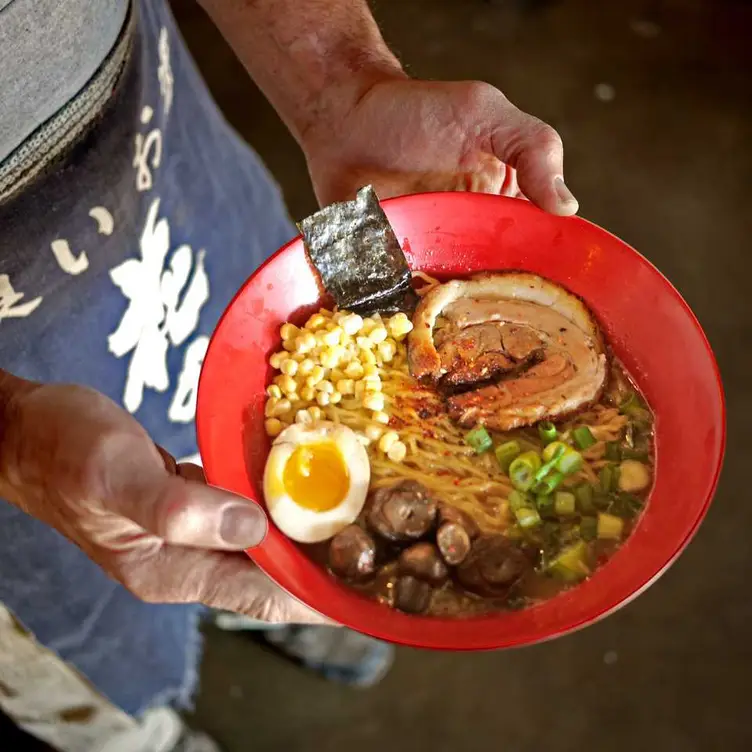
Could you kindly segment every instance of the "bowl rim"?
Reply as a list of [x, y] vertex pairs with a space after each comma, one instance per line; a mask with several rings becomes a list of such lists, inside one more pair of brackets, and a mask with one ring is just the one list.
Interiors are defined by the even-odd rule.
[[[625, 596], [606, 596], [602, 605], [596, 612], [563, 622], [554, 629], [542, 629], [540, 635], [519, 640], [501, 631], [497, 636], [479, 636], [463, 644], [451, 637], [427, 639], [419, 636], [419, 625], [428, 621], [452, 625], [458, 622], [483, 624], [503, 618], [507, 612], [460, 619], [446, 619], [438, 617], [410, 616], [389, 610], [389, 614], [396, 614], [414, 622], [417, 636], [396, 638], [383, 629], [365, 624], [342, 621], [342, 625], [381, 640], [416, 648], [457, 651], [461, 652], [483, 650], [507, 649], [541, 643], [579, 630], [603, 619], [631, 602], [651, 586], [672, 566], [695, 536], [709, 509], [717, 489], [723, 467], [727, 442], [727, 416], [726, 401], [720, 369], [708, 338], [697, 316], [671, 281], [648, 259], [633, 247], [609, 231], [580, 216], [566, 218], [567, 222], [580, 223], [609, 237], [636, 258], [637, 262], [647, 268], [661, 279], [666, 293], [670, 293], [686, 315], [699, 337], [713, 371], [720, 425], [720, 437], [713, 475], [708, 484], [705, 496], [684, 536], [673, 545], [662, 564]], [[202, 410], [202, 387], [217, 333], [235, 305], [255, 278], [269, 265], [303, 240], [299, 234], [272, 254], [245, 280], [222, 313], [212, 334], [199, 378], [196, 423], [199, 451], [203, 459], [206, 432], [204, 427], [209, 419], [208, 411]], [[461, 202], [477, 203], [501, 201], [530, 203], [520, 199], [482, 193], [431, 191], [389, 198], [379, 201], [385, 207], [438, 196]], [[265, 540], [260, 545], [245, 551], [259, 569], [287, 594], [313, 611], [325, 615], [270, 574], [275, 568], [264, 549]], [[267, 535], [285, 537], [281, 532], [270, 526]], [[208, 463], [205, 467], [208, 483], [212, 474]], [[568, 592], [575, 592], [583, 585], [579, 585]], [[342, 585], [356, 597], [356, 592]], [[599, 316], [598, 308], [593, 308], [595, 315]], [[304, 552], [298, 551], [301, 557], [307, 558]], [[534, 606], [522, 611], [530, 611]]]

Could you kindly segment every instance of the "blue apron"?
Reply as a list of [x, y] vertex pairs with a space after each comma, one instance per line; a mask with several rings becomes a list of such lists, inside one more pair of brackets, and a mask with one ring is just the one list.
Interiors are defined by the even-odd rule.
[[[295, 235], [277, 188], [260, 161], [223, 120], [192, 63], [163, 0], [142, 0], [133, 11], [138, 14], [130, 55], [118, 83], [97, 124], [49, 171], [0, 207], [0, 364], [15, 375], [37, 380], [88, 384], [119, 402], [172, 454], [180, 458], [196, 452], [194, 420], [198, 375], [211, 331], [238, 286], [268, 255]], [[127, 712], [136, 713], [155, 703], [188, 703], [195, 683], [200, 646], [197, 606], [165, 606], [144, 604], [111, 580], [76, 547], [58, 533], [0, 500], [0, 600], [10, 607], [40, 641], [77, 667], [96, 687]]]

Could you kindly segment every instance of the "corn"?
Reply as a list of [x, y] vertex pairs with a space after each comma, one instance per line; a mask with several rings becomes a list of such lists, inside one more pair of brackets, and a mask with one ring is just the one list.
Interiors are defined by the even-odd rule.
[[300, 391], [300, 396], [302, 400], [310, 402], [314, 400], [315, 396], [315, 391], [313, 387], [305, 386]]
[[332, 314], [332, 320], [337, 323], [339, 323], [344, 317], [348, 315], [346, 311], [338, 310]]
[[330, 399], [330, 404], [339, 404], [342, 400], [343, 396], [339, 391], [335, 391], [329, 395]]
[[316, 401], [319, 405], [323, 407], [327, 406], [330, 402], [330, 397], [329, 393], [320, 391], [316, 395]]
[[370, 338], [366, 336], [358, 336], [356, 339], [356, 344], [360, 350], [370, 350], [374, 345]]
[[304, 358], [299, 364], [298, 369], [298, 373], [304, 375], [310, 374], [314, 367], [315, 363], [312, 359], [308, 358]]
[[279, 435], [283, 429], [284, 426], [280, 420], [276, 418], [270, 418], [265, 421], [265, 428], [267, 435], [271, 437], [275, 437]]
[[270, 417], [279, 417], [287, 413], [292, 409], [292, 405], [289, 399], [284, 398], [277, 401], [273, 408], [272, 413]]
[[379, 371], [376, 365], [369, 363], [364, 366], [364, 377], [378, 376]]
[[303, 425], [307, 425], [313, 422], [312, 417], [306, 409], [301, 409], [296, 412], [295, 418], [295, 422]]
[[275, 384], [268, 386], [266, 391], [267, 395], [271, 398], [280, 399], [282, 396], [282, 392], [279, 386]]
[[372, 419], [384, 425], [388, 425], [390, 419], [388, 415], [384, 411], [373, 412]]
[[381, 437], [378, 444], [379, 449], [384, 453], [388, 453], [391, 448], [395, 443], [399, 441], [399, 437], [396, 431], [391, 430], [384, 433]]
[[368, 438], [372, 441], [376, 441], [383, 435], [384, 429], [379, 425], [374, 424], [370, 424], [366, 426], [365, 433]]
[[294, 325], [290, 323], [286, 323], [281, 326], [280, 331], [281, 338], [284, 340], [288, 340], [293, 339], [299, 334], [299, 329]]
[[359, 381], [354, 383], [354, 393], [355, 397], [359, 398], [363, 397], [366, 390], [366, 385], [363, 381]]
[[312, 387], [313, 387], [320, 381], [324, 378], [325, 373], [324, 368], [318, 365], [315, 365], [306, 379], [306, 385]]
[[387, 330], [383, 325], [378, 325], [369, 333], [368, 337], [372, 343], [378, 344], [386, 340], [388, 335]]
[[318, 329], [323, 326], [326, 322], [326, 317], [322, 313], [318, 313], [312, 315], [305, 324], [305, 328], [309, 330], [314, 330]]
[[370, 376], [365, 376], [362, 380], [365, 386], [365, 389], [368, 390], [379, 392], [382, 390], [382, 383], [380, 377], [377, 375], [368, 375]]
[[268, 399], [265, 405], [265, 417], [269, 418], [273, 416], [276, 406], [280, 400], [280, 398], [270, 397], [272, 398]]
[[326, 380], [322, 380], [315, 385], [315, 390], [328, 393], [329, 395], [335, 391], [334, 385], [330, 381]]
[[371, 317], [367, 317], [369, 318], [364, 319], [363, 323], [361, 327], [361, 333], [366, 336], [377, 326], [377, 322]]
[[378, 344], [378, 353], [384, 362], [388, 363], [392, 361], [396, 352], [396, 342], [390, 338]]
[[282, 364], [286, 359], [290, 357], [287, 351], [283, 350], [283, 351], [272, 354], [269, 359], [269, 362], [272, 368], [279, 370]]
[[331, 370], [329, 377], [332, 382], [336, 384], [339, 381], [345, 379], [345, 375], [343, 371], [337, 368]]
[[294, 341], [294, 348], [296, 352], [304, 353], [313, 350], [317, 343], [315, 335], [309, 331], [305, 331], [298, 336]]
[[385, 405], [383, 394], [377, 391], [372, 391], [370, 390], [365, 392], [363, 399], [363, 406], [367, 409], [375, 411], [382, 411]]
[[398, 313], [391, 317], [388, 323], [389, 332], [395, 340], [400, 341], [408, 333], [413, 329], [413, 324], [404, 313]]
[[354, 394], [355, 382], [351, 379], [342, 379], [336, 382], [336, 390], [343, 395], [350, 395]]
[[360, 331], [363, 324], [363, 320], [361, 316], [353, 313], [345, 316], [340, 321], [342, 328], [347, 335], [354, 336]]
[[361, 350], [360, 354], [362, 363], [368, 365], [366, 364], [371, 364], [376, 365], [377, 361], [375, 354], [372, 350]]
[[407, 452], [407, 447], [402, 441], [395, 441], [387, 451], [387, 455], [390, 460], [394, 462], [399, 463], [403, 461]]
[[327, 348], [321, 355], [320, 360], [323, 367], [332, 369], [339, 365], [344, 350], [340, 345], [336, 345]]
[[356, 361], [352, 361], [345, 369], [345, 375], [349, 378], [357, 380], [363, 377], [364, 373], [364, 369], [362, 364]]
[[275, 382], [284, 393], [289, 395], [297, 392], [297, 382], [289, 375], [284, 374], [276, 378]]
[[342, 337], [343, 331], [340, 326], [335, 326], [331, 331], [327, 331], [324, 335], [324, 344], [330, 346], [338, 345]]
[[284, 350], [288, 352], [292, 352], [296, 350], [296, 340], [283, 340], [283, 346]]
[[280, 369], [282, 373], [288, 376], [293, 376], [297, 373], [299, 366], [297, 362], [293, 358], [289, 358], [282, 362]]
[[314, 422], [322, 419], [323, 415], [323, 411], [317, 406], [315, 405], [308, 408], [308, 412]]

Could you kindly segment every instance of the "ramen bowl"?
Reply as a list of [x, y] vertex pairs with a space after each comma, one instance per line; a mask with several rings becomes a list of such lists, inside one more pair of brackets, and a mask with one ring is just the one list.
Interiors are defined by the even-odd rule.
[[[696, 531], [711, 502], [721, 468], [725, 441], [725, 411], [722, 387], [714, 356], [698, 321], [678, 292], [652, 264], [624, 242], [584, 219], [550, 216], [525, 201], [481, 194], [441, 193], [415, 195], [383, 201], [383, 206], [411, 267], [443, 279], [463, 277], [478, 271], [523, 270], [545, 276], [581, 297], [596, 315], [611, 346], [655, 412], [656, 477], [648, 503], [631, 535], [608, 563], [581, 584], [545, 602], [521, 610], [452, 619], [409, 615], [386, 607], [336, 580], [272, 524], [264, 542], [247, 553], [268, 576], [298, 600], [338, 623], [386, 641], [419, 647], [454, 650], [498, 649], [538, 642], [578, 629], [617, 610], [653, 583], [681, 553]], [[198, 442], [208, 481], [264, 505], [261, 480], [270, 444], [264, 430], [265, 389], [272, 375], [267, 359], [280, 345], [279, 326], [287, 320], [301, 321], [322, 303], [321, 287], [308, 261], [300, 237], [278, 251], [246, 281], [220, 320], [209, 346], [200, 380], [197, 411]]]

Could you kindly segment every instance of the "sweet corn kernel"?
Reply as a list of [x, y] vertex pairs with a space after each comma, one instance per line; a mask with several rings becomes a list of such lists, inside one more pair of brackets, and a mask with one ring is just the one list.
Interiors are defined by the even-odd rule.
[[336, 382], [336, 387], [337, 391], [344, 395], [350, 395], [354, 394], [355, 382], [351, 379], [342, 379]]
[[289, 399], [284, 398], [277, 401], [272, 411], [271, 417], [279, 417], [287, 413], [292, 409], [292, 405]]
[[372, 441], [376, 441], [383, 435], [384, 429], [379, 425], [374, 424], [370, 424], [366, 426], [365, 433], [368, 438]]
[[268, 399], [265, 405], [265, 417], [272, 417], [274, 413], [276, 406], [280, 400], [279, 398], [272, 397]]
[[353, 313], [342, 318], [341, 323], [342, 328], [347, 335], [354, 336], [360, 331], [363, 324], [363, 320], [361, 316]]
[[378, 353], [384, 362], [388, 363], [392, 361], [396, 352], [396, 343], [392, 340], [388, 339], [378, 344]]
[[284, 374], [278, 378], [278, 385], [282, 391], [287, 394], [293, 394], [297, 392], [298, 385], [294, 378], [288, 375]]
[[382, 342], [387, 339], [388, 334], [386, 328], [382, 325], [378, 325], [369, 333], [368, 337], [373, 343], [377, 344]]
[[366, 376], [362, 379], [362, 383], [364, 383], [365, 389], [368, 390], [379, 392], [382, 390], [382, 381], [378, 375], [370, 375]]
[[379, 411], [373, 413], [372, 418], [375, 421], [384, 425], [388, 425], [390, 418], [385, 412]]
[[387, 456], [391, 461], [399, 463], [403, 461], [407, 452], [407, 447], [402, 441], [395, 441], [387, 451]]
[[404, 313], [398, 313], [391, 317], [388, 323], [389, 333], [399, 342], [408, 333], [413, 329], [413, 324]]
[[339, 345], [343, 332], [343, 331], [339, 326], [335, 326], [331, 331], [327, 331], [324, 336], [324, 344], [330, 346]]
[[304, 358], [299, 364], [298, 369], [298, 373], [304, 375], [310, 374], [314, 367], [315, 363], [312, 359], [308, 358]]
[[359, 381], [354, 383], [354, 395], [359, 398], [363, 397], [366, 390], [366, 385], [363, 381]]
[[375, 411], [382, 411], [385, 405], [383, 393], [369, 390], [365, 392], [363, 399], [363, 406], [367, 409]]
[[378, 376], [378, 369], [376, 365], [369, 363], [364, 366], [364, 377]]
[[356, 339], [356, 344], [360, 350], [369, 350], [373, 348], [374, 344], [369, 337], [365, 336], [358, 336]]
[[271, 437], [275, 437], [280, 434], [284, 427], [282, 423], [279, 419], [275, 418], [270, 418], [265, 421], [265, 428], [267, 435]]
[[315, 391], [313, 387], [305, 386], [300, 391], [300, 396], [302, 400], [310, 402], [314, 400], [315, 396]]
[[323, 411], [317, 406], [316, 405], [308, 407], [308, 412], [313, 420], [316, 421], [321, 420], [323, 416]]
[[279, 399], [282, 397], [282, 392], [279, 386], [274, 383], [267, 388], [266, 392], [268, 396], [272, 398]]
[[291, 340], [283, 340], [283, 349], [288, 352], [292, 352], [296, 350], [296, 340], [289, 339]]
[[281, 326], [280, 331], [281, 338], [284, 340], [294, 339], [299, 333], [298, 327], [290, 323], [286, 323]]
[[326, 323], [327, 319], [322, 313], [318, 313], [312, 315], [305, 324], [305, 328], [309, 330], [314, 330], [318, 329]]
[[309, 413], [306, 409], [301, 409], [296, 412], [295, 418], [295, 422], [303, 425], [307, 425], [313, 422], [313, 419]]
[[332, 382], [336, 384], [339, 381], [345, 378], [344, 372], [338, 368], [334, 368], [330, 373], [329, 377]]
[[289, 376], [293, 376], [297, 373], [299, 365], [294, 359], [288, 357], [281, 365], [280, 369], [282, 373]]
[[369, 364], [376, 365], [377, 361], [375, 354], [372, 350], [361, 350], [360, 356], [361, 360], [364, 365]]
[[320, 359], [323, 367], [332, 369], [337, 367], [340, 363], [341, 358], [345, 350], [340, 346], [336, 345], [327, 348], [322, 354]]
[[319, 405], [323, 407], [327, 406], [330, 402], [330, 397], [329, 393], [320, 391], [316, 395], [316, 401]]
[[396, 431], [391, 430], [384, 433], [380, 439], [378, 445], [379, 449], [385, 453], [388, 453], [391, 448], [395, 443], [399, 441], [399, 437]]
[[330, 404], [339, 404], [342, 400], [343, 396], [339, 391], [335, 391], [329, 395], [330, 399]]
[[316, 346], [316, 337], [311, 331], [304, 331], [294, 341], [295, 345], [294, 346], [296, 351], [303, 353], [308, 352]]
[[288, 352], [283, 351], [272, 354], [270, 357], [269, 362], [270, 366], [275, 369], [280, 369], [282, 362], [288, 358], [289, 356]]
[[364, 374], [364, 369], [362, 364], [356, 361], [352, 361], [354, 362], [349, 363], [345, 369], [345, 375], [350, 378], [356, 380], [362, 378]]
[[315, 385], [315, 390], [328, 393], [329, 395], [335, 391], [334, 386], [329, 380], [322, 380]]
[[312, 387], [313, 387], [320, 381], [324, 378], [325, 372], [324, 368], [318, 365], [315, 365], [306, 379], [306, 385]]
[[335, 322], [339, 323], [344, 317], [348, 315], [346, 311], [338, 310], [332, 314], [332, 320]]
[[369, 318], [365, 318], [361, 327], [361, 333], [366, 336], [377, 326], [377, 322], [371, 317], [367, 317]]

